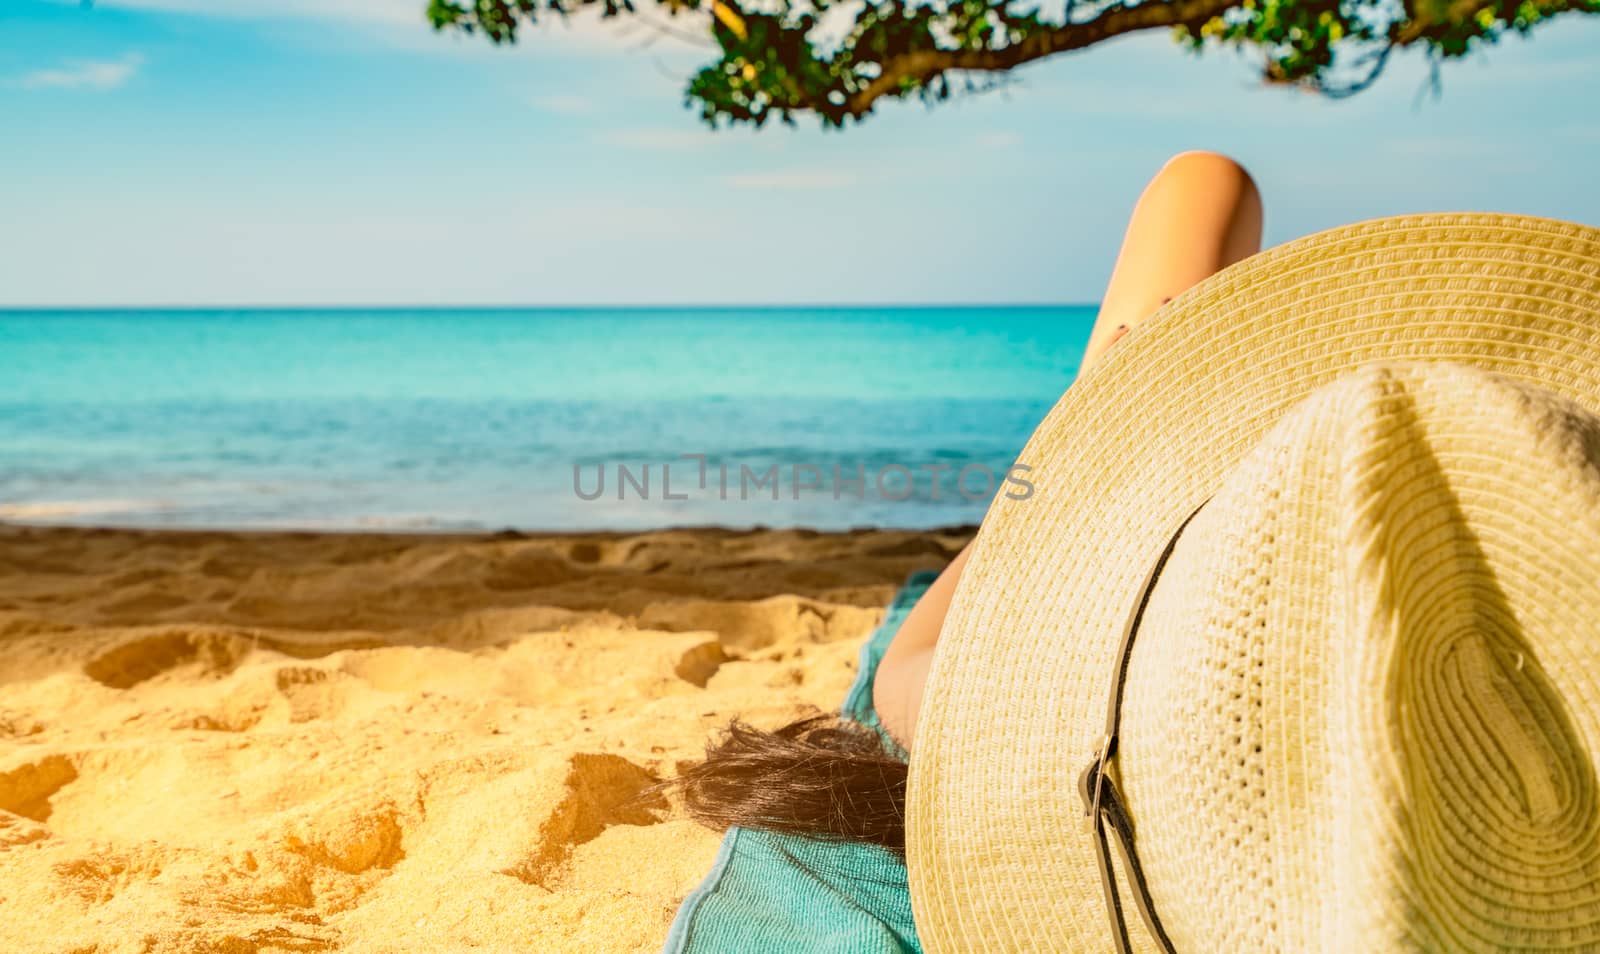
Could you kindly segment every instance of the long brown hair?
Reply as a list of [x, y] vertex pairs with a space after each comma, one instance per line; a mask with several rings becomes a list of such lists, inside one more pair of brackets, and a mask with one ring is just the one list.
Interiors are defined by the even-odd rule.
[[837, 716], [824, 714], [801, 719], [770, 732], [757, 729], [735, 718], [707, 748], [704, 760], [689, 766], [663, 785], [682, 789], [690, 816], [718, 831], [733, 826], [829, 840], [851, 840], [877, 845], [903, 856], [905, 840], [904, 811], [908, 766], [873, 729]]

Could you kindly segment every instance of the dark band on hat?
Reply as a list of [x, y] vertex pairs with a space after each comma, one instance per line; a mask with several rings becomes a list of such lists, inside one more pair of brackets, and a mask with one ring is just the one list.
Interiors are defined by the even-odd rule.
[[1153, 937], [1168, 954], [1174, 954], [1175, 948], [1156, 914], [1144, 873], [1135, 850], [1133, 826], [1115, 782], [1109, 773], [1110, 763], [1117, 753], [1122, 703], [1133, 643], [1158, 577], [1174, 551], [1180, 535], [1204, 506], [1204, 501], [1174, 531], [1146, 579], [1125, 628], [1112, 672], [1104, 740], [1099, 751], [1080, 776], [1078, 787], [1095, 836], [1097, 859], [1118, 954], [1132, 954], [1132, 946], [1112, 858], [1108, 829], [1115, 834], [1125, 870], [1132, 884], [1134, 901]]

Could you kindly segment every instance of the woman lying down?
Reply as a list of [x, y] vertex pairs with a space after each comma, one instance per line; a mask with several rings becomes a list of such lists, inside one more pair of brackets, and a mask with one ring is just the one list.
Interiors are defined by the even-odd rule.
[[[1079, 375], [1021, 452], [1036, 490], [1028, 499], [996, 498], [977, 536], [922, 596], [883, 655], [870, 689], [877, 724], [820, 715], [769, 732], [734, 723], [676, 783], [702, 823], [815, 842], [872, 846], [887, 874], [818, 881], [841, 900], [783, 893], [786, 875], [730, 881], [722, 867], [680, 910], [668, 950], [790, 950], [850, 951], [1600, 951], [1600, 229], [1504, 214], [1417, 215], [1357, 223], [1258, 253], [1263, 204], [1248, 174], [1223, 156], [1189, 152], [1170, 161], [1138, 200]], [[770, 912], [796, 909], [780, 943]], [[890, 924], [897, 903], [914, 917], [914, 930]]]

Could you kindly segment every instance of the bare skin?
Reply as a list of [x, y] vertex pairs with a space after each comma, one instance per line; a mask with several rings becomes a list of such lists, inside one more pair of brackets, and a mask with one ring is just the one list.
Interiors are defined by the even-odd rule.
[[[1236, 161], [1214, 153], [1187, 152], [1170, 159], [1145, 188], [1133, 211], [1124, 240], [1087, 345], [1079, 376], [1119, 339], [1167, 301], [1220, 269], [1260, 251], [1264, 209], [1258, 190], [1246, 171]], [[874, 704], [885, 729], [908, 750], [912, 747], [925, 682], [937, 639], [969, 552], [965, 548], [942, 572], [907, 617], [884, 656], [874, 680]]]

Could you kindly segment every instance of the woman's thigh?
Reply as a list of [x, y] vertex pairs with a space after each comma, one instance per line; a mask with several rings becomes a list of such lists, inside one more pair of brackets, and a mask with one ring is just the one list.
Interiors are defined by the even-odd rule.
[[[1214, 153], [1190, 152], [1171, 158], [1149, 183], [1136, 204], [1080, 368], [1085, 370], [1120, 336], [1168, 300], [1217, 271], [1259, 250], [1263, 219], [1262, 199], [1248, 173], [1236, 161]], [[906, 618], [879, 666], [874, 688], [875, 708], [889, 733], [909, 748], [932, 654], [968, 553], [964, 549], [945, 569]]]
[[1256, 253], [1260, 248], [1264, 214], [1260, 194], [1247, 171], [1233, 159], [1211, 152], [1187, 152], [1170, 159], [1146, 186], [1134, 208], [1085, 353], [1083, 368], [1091, 365], [1124, 330], [1133, 327], [1172, 298], [1225, 267]]

